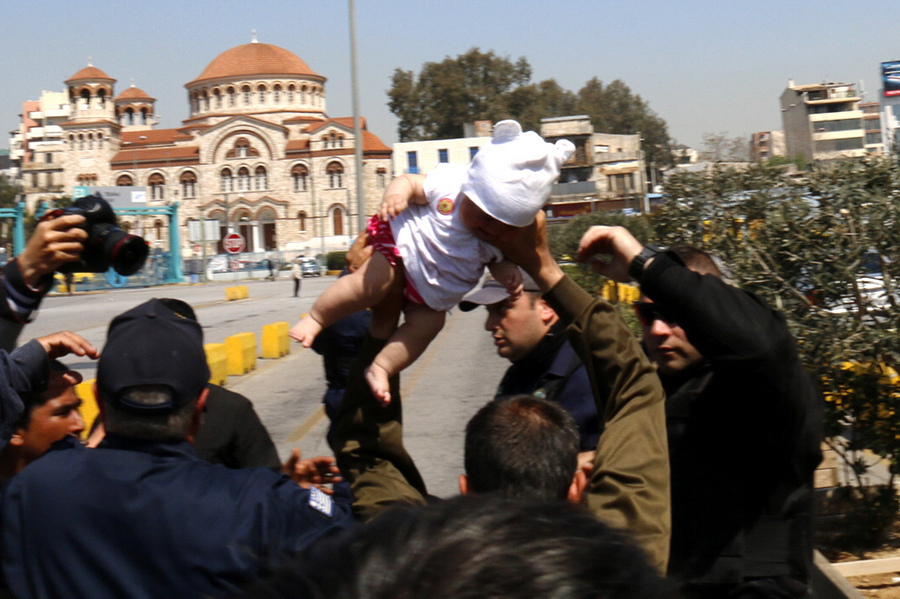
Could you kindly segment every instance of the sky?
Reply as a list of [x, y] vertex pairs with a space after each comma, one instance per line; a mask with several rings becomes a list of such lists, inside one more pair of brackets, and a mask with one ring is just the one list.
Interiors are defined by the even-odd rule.
[[[355, 0], [361, 115], [368, 120], [368, 129], [389, 145], [397, 141], [397, 121], [387, 107], [391, 75], [398, 68], [418, 72], [424, 63], [457, 56], [474, 47], [513, 59], [525, 57], [532, 66], [532, 82], [553, 78], [563, 87], [575, 92], [594, 76], [606, 83], [620, 78], [668, 123], [670, 136], [678, 142], [700, 148], [704, 132], [746, 137], [752, 132], [781, 129], [779, 97], [791, 78], [798, 84], [863, 81], [867, 101], [879, 100], [880, 62], [900, 59], [900, 1], [876, 0], [858, 6], [843, 0], [638, 0], [613, 2], [606, 0], [560, 0], [554, 3], [532, 0]], [[315, 72], [326, 77], [326, 110], [330, 117], [352, 116], [349, 3], [341, 0], [149, 0], [141, 3], [133, 0], [0, 0], [0, 149], [9, 147], [8, 132], [17, 128], [23, 100], [37, 100], [42, 90], [64, 91], [63, 81], [91, 62], [116, 80], [116, 96], [132, 83], [157, 99], [158, 128], [178, 127], [189, 114], [185, 84], [198, 76], [215, 57], [233, 47], [250, 42], [254, 28], [259, 41], [283, 47], [302, 58]]]

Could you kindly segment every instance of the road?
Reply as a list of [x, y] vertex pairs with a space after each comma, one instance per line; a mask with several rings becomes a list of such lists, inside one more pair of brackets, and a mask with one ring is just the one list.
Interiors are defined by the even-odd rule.
[[[489, 335], [483, 330], [484, 312], [464, 313], [457, 310], [450, 314], [444, 329], [421, 358], [400, 376], [404, 411], [405, 442], [422, 473], [430, 493], [441, 497], [457, 493], [457, 477], [463, 470], [463, 432], [469, 417], [490, 398], [508, 364], [496, 355]], [[210, 283], [68, 295], [48, 295], [36, 320], [24, 330], [21, 341], [61, 330], [74, 330], [102, 349], [108, 324], [114, 316], [153, 297], [175, 297], [194, 306], [207, 343], [222, 342], [227, 336], [247, 331], [256, 333], [258, 343], [263, 325], [279, 321], [293, 323], [308, 310], [319, 293], [334, 280], [330, 277], [303, 280], [300, 297], [292, 298], [292, 282], [288, 278], [275, 281], [241, 281], [249, 287], [249, 300], [225, 301], [225, 289], [230, 283]], [[325, 388], [321, 357], [292, 343], [291, 354], [276, 360], [258, 360], [256, 370], [241, 377], [231, 376], [226, 386], [249, 397], [276, 443], [283, 459], [297, 446], [308, 456], [330, 453], [324, 438], [327, 422], [319, 404]], [[93, 378], [95, 364], [89, 360], [69, 359], [66, 364], [82, 372], [86, 379]]]

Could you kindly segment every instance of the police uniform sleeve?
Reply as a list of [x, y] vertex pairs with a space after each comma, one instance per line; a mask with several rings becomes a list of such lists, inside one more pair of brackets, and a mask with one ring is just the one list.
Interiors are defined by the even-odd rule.
[[566, 275], [543, 297], [568, 325], [567, 336], [584, 363], [588, 373], [598, 414], [603, 424], [587, 494], [587, 504], [590, 511], [607, 523], [629, 532], [644, 549], [653, 564], [662, 572], [666, 570], [671, 532], [669, 486], [669, 469], [664, 406], [664, 393], [655, 371], [635, 338], [613, 306], [603, 300], [593, 299]]
[[402, 416], [399, 377], [393, 377], [390, 382], [391, 402], [386, 408], [381, 408], [364, 379], [364, 370], [386, 342], [367, 335], [349, 375], [347, 388], [333, 425], [332, 447], [343, 477], [350, 482], [354, 497], [354, 512], [359, 519], [368, 520], [392, 505], [399, 503], [421, 504], [425, 502], [426, 491], [424, 482], [402, 442]]

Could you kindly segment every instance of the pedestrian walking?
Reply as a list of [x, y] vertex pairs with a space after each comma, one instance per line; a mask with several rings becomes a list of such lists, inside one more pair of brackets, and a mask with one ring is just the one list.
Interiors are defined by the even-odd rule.
[[292, 267], [291, 271], [294, 284], [294, 290], [293, 297], [298, 297], [301, 285], [302, 276], [301, 265], [300, 266], [301, 258], [296, 258]]

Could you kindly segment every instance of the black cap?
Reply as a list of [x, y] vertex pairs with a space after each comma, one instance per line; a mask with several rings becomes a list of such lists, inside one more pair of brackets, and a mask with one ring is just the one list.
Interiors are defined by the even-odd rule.
[[[124, 409], [145, 412], [167, 412], [182, 406], [197, 398], [206, 386], [210, 373], [203, 344], [203, 334], [200, 325], [195, 321], [178, 315], [157, 299], [153, 299], [116, 317], [110, 324], [105, 345], [100, 356], [97, 373], [97, 384], [100, 396], [105, 400]], [[136, 385], [166, 385], [173, 390], [172, 400], [164, 403], [142, 404], [126, 398], [123, 392]]]

